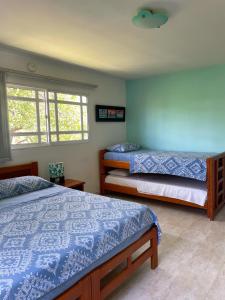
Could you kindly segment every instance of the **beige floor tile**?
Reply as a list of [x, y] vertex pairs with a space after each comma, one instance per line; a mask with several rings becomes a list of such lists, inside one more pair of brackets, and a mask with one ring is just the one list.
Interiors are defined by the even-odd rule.
[[212, 284], [210, 289], [206, 298], [206, 300], [224, 300], [225, 298], [225, 265], [223, 265], [222, 268], [218, 274], [216, 278]]
[[197, 209], [188, 208], [154, 201], [144, 200], [137, 199], [133, 197], [125, 197], [126, 200], [135, 201], [148, 205], [155, 211], [158, 216], [161, 227], [163, 233], [161, 242], [159, 246], [159, 267], [155, 270], [151, 270], [148, 261], [124, 284], [107, 299], [111, 300], [196, 300], [225, 300], [225, 207], [218, 216], [215, 221], [210, 222], [205, 213]]

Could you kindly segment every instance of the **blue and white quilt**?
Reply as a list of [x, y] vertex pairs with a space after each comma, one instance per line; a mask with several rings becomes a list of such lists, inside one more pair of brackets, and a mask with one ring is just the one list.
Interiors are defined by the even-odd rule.
[[213, 154], [200, 153], [180, 152], [172, 152], [152, 151], [147, 152], [138, 153], [130, 157], [130, 173], [146, 173], [163, 174], [179, 176], [198, 180], [202, 181], [206, 181], [207, 169], [206, 159]]
[[[54, 194], [46, 192], [55, 188], [46, 189], [45, 196], [36, 198], [37, 192], [18, 197], [21, 201], [10, 202], [9, 206], [5, 201], [3, 207], [0, 202], [0, 300], [20, 300], [53, 299], [77, 282], [81, 278], [89, 272], [119, 252], [137, 239], [155, 224], [158, 228], [158, 238], [160, 238], [160, 230], [156, 216], [147, 206], [125, 201], [113, 199], [73, 190], [62, 188]], [[31, 200], [24, 200], [25, 196]]]

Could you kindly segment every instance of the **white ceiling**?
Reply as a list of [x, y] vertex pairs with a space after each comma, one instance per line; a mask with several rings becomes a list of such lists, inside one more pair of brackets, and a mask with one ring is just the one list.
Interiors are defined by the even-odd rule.
[[[194, 68], [209, 65], [225, 63], [225, 0], [167, 0], [157, 1], [123, 0], [0, 0], [0, 43], [59, 59], [68, 62], [99, 70], [125, 78], [134, 78], [151, 74], [155, 74], [190, 68]], [[159, 8], [164, 8], [169, 12], [170, 18], [167, 24], [160, 29], [142, 29], [133, 26], [131, 22], [132, 17], [140, 7]]]

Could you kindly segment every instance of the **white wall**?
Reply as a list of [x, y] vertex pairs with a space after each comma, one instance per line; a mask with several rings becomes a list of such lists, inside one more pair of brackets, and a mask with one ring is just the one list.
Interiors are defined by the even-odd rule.
[[[53, 60], [44, 57], [31, 55], [31, 54], [4, 47], [0, 47], [0, 67], [19, 70], [23, 71], [27, 71], [26, 66], [29, 61], [33, 62], [37, 65], [38, 69], [36, 73], [46, 75], [82, 82], [97, 84], [99, 86], [90, 92], [89, 101], [89, 112], [90, 138], [88, 143], [75, 144], [71, 145], [49, 146], [29, 149], [15, 150], [11, 151], [13, 160], [8, 164], [16, 164], [33, 161], [38, 161], [39, 165], [39, 174], [48, 179], [48, 163], [52, 161], [63, 161], [65, 165], [65, 177], [81, 179], [86, 181], [85, 191], [98, 192], [99, 188], [98, 159], [98, 150], [110, 144], [116, 143], [121, 141], [125, 141], [126, 137], [126, 127], [125, 123], [95, 123], [95, 104], [118, 105], [125, 106], [126, 102], [126, 97], [125, 84], [124, 80], [118, 79], [102, 73]], [[71, 51], [76, 51], [76, 49], [71, 49]]]

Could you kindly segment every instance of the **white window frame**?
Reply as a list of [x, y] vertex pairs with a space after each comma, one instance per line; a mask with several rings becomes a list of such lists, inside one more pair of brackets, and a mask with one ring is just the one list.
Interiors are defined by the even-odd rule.
[[[36, 103], [37, 131], [33, 132], [26, 132], [14, 133], [13, 136], [38, 136], [38, 143], [16, 144], [11, 144], [11, 149], [18, 149], [38, 147], [44, 147], [54, 145], [77, 144], [83, 143], [87, 143], [90, 137], [89, 116], [89, 94], [85, 92], [77, 91], [72, 92], [68, 92], [62, 89], [58, 90], [43, 88], [39, 88], [17, 84], [12, 84], [8, 83], [6, 88], [18, 88], [35, 91], [35, 97], [33, 98], [25, 97], [7, 96], [7, 100], [24, 101]], [[59, 131], [58, 114], [58, 104], [67, 104], [71, 105], [80, 106], [81, 116], [81, 131], [73, 131], [75, 130], [67, 131]], [[40, 124], [39, 103], [46, 103], [46, 132], [40, 131]], [[56, 131], [51, 131], [50, 125], [50, 121], [49, 104], [54, 102], [55, 106], [55, 111]], [[80, 133], [82, 137], [82, 140], [63, 141], [59, 141], [59, 134], [75, 134]], [[57, 99], [57, 93], [78, 96], [80, 97], [80, 102], [76, 102]], [[87, 130], [83, 130], [84, 125], [83, 120], [83, 108], [85, 105], [87, 108]], [[45, 99], [40, 99], [37, 92], [45, 92]], [[47, 142], [42, 144], [41, 140], [41, 136], [47, 135]], [[51, 141], [51, 135], [53, 134], [57, 136], [57, 141]], [[49, 93], [54, 93], [54, 100], [49, 99]], [[87, 103], [82, 103], [82, 97], [86, 97]], [[86, 133], [88, 134], [88, 138], [84, 140], [84, 135]]]

